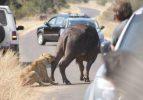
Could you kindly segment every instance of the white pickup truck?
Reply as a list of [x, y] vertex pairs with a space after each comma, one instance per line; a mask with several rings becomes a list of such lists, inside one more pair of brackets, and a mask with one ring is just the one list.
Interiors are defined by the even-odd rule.
[[19, 38], [17, 32], [19, 30], [23, 30], [24, 28], [25, 27], [21, 26], [16, 27], [16, 23], [12, 12], [8, 6], [0, 6], [0, 49], [7, 49], [9, 48], [15, 51], [18, 51], [19, 49]]

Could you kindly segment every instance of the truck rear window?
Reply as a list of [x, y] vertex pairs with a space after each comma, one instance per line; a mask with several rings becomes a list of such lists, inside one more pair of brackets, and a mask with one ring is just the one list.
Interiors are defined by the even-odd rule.
[[3, 26], [7, 25], [6, 16], [4, 10], [0, 10], [0, 22]]

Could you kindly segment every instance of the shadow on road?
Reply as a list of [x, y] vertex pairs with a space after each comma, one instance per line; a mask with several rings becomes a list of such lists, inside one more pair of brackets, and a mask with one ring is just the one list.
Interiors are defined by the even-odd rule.
[[86, 85], [91, 83], [92, 82], [88, 82], [84, 83], [74, 83], [70, 85], [62, 84], [54, 85], [44, 86], [40, 86], [36, 84], [37, 85], [30, 86], [33, 87], [44, 87], [57, 86], [55, 87], [60, 86], [68, 86], [81, 85]]

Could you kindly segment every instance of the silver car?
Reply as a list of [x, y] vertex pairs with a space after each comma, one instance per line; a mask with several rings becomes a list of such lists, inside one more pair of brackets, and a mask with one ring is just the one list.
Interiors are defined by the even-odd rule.
[[[125, 51], [129, 52], [133, 54], [142, 61], [143, 61], [143, 8], [141, 8], [135, 12], [129, 20], [122, 32], [120, 37], [115, 48], [116, 51]], [[117, 96], [116, 89], [115, 85], [109, 80], [106, 79], [105, 76], [107, 70], [106, 69], [106, 65], [104, 64], [101, 66], [100, 66], [96, 73], [94, 81], [91, 83], [86, 92], [84, 100], [126, 100], [122, 97], [124, 96], [121, 94]], [[138, 96], [128, 100], [143, 100], [143, 98], [141, 98]], [[141, 88], [140, 86], [136, 86], [137, 88]], [[132, 91], [134, 91], [133, 89]]]

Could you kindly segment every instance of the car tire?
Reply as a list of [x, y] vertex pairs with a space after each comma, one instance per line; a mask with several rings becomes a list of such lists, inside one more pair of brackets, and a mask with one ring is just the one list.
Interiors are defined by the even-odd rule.
[[0, 44], [5, 38], [5, 31], [2, 25], [0, 23]]
[[46, 42], [42, 33], [39, 33], [37, 37], [38, 39], [38, 44], [43, 45], [45, 45]]

